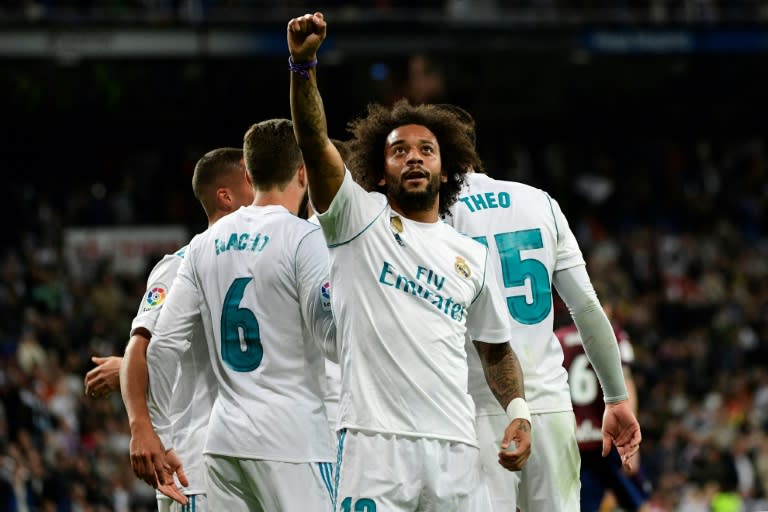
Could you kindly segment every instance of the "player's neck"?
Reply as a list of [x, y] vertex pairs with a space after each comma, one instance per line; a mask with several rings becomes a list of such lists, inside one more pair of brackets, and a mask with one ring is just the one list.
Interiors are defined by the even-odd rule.
[[252, 205], [257, 206], [270, 206], [275, 205], [284, 207], [296, 216], [298, 209], [298, 203], [294, 196], [284, 191], [273, 189], [268, 191], [256, 191]]
[[439, 213], [438, 209], [439, 201], [436, 201], [434, 206], [427, 210], [413, 210], [405, 209], [390, 198], [390, 205], [393, 210], [409, 220], [424, 223], [436, 223], [439, 219]]

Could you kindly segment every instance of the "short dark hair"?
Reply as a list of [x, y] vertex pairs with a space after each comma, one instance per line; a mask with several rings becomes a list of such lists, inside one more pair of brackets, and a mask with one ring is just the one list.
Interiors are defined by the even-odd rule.
[[246, 167], [256, 188], [266, 189], [277, 187], [282, 189], [294, 176], [299, 166], [303, 165], [303, 158], [295, 137], [291, 120], [285, 119], [270, 119], [252, 125], [244, 135], [244, 145], [243, 149]]
[[350, 150], [350, 169], [354, 174], [356, 181], [367, 190], [385, 192], [385, 187], [380, 187], [378, 183], [384, 175], [385, 160], [383, 156], [387, 136], [395, 129], [401, 126], [412, 124], [424, 126], [434, 134], [440, 147], [442, 171], [447, 177], [447, 182], [441, 183], [439, 193], [439, 214], [446, 214], [451, 205], [456, 201], [468, 170], [482, 168], [482, 164], [464, 123], [451, 111], [432, 104], [411, 105], [407, 99], [397, 101], [391, 108], [378, 104], [369, 104], [366, 116], [355, 119], [349, 123], [348, 128], [353, 137], [347, 144]]
[[243, 172], [243, 150], [239, 148], [225, 147], [212, 150], [204, 154], [196, 163], [192, 179], [192, 187], [194, 195], [200, 202], [209, 218], [215, 209], [213, 196], [211, 192], [225, 185], [225, 181], [235, 171]]

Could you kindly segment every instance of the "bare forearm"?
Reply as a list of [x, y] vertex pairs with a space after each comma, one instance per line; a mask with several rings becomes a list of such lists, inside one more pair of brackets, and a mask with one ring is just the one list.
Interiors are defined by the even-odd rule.
[[129, 341], [120, 368], [120, 383], [121, 393], [131, 428], [138, 424], [145, 425], [151, 424], [146, 400], [148, 385], [148, 375], [146, 353], [149, 342], [148, 337], [138, 334], [134, 334]]
[[329, 207], [343, 181], [345, 172], [344, 164], [337, 150], [328, 137], [326, 117], [321, 96], [318, 89], [316, 70], [316, 57], [322, 43], [326, 36], [327, 24], [321, 11], [307, 14], [290, 20], [287, 27], [287, 39], [291, 62], [291, 79], [290, 94], [291, 112], [295, 135], [302, 152], [306, 167], [312, 204], [318, 213], [324, 213]]
[[514, 398], [525, 398], [523, 374], [518, 358], [508, 343], [493, 344], [476, 341], [474, 343], [482, 362], [486, 380], [490, 389], [504, 410]]
[[327, 132], [327, 123], [322, 100], [317, 85], [315, 69], [311, 69], [307, 80], [293, 73], [291, 75], [290, 99], [292, 119], [294, 124], [294, 130], [298, 144], [302, 149], [305, 160], [313, 156], [313, 152], [317, 153], [321, 152], [329, 140]]
[[344, 164], [337, 150], [328, 137], [326, 119], [322, 100], [317, 86], [315, 69], [309, 71], [309, 78], [305, 79], [292, 72], [291, 83], [291, 109], [295, 135], [302, 152], [307, 171], [311, 199], [316, 210], [321, 213], [328, 209], [344, 178]]

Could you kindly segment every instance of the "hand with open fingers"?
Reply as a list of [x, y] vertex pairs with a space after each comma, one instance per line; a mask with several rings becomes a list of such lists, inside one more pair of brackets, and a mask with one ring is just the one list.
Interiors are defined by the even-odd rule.
[[[531, 453], [531, 426], [527, 419], [517, 418], [510, 423], [505, 430], [504, 436], [500, 447], [499, 458], [499, 463], [506, 469], [510, 471], [518, 471], [522, 470]], [[513, 441], [514, 443], [514, 449], [510, 450], [509, 449]]]
[[299, 63], [306, 63], [315, 59], [317, 52], [326, 36], [327, 25], [321, 12], [316, 12], [313, 14], [307, 14], [290, 20], [287, 27], [287, 35], [289, 51], [294, 62]]
[[603, 457], [609, 455], [611, 444], [615, 445], [620, 456], [625, 469], [632, 470], [632, 459], [634, 454], [638, 452], [640, 443], [642, 439], [640, 427], [635, 416], [632, 412], [627, 400], [611, 404], [606, 404], [603, 419], [603, 442], [602, 453]]
[[[183, 505], [187, 504], [188, 500], [181, 490], [175, 484], [173, 477], [174, 473], [182, 487], [189, 487], [189, 482], [183, 470], [182, 464], [175, 450], [171, 449], [166, 452], [166, 459], [170, 472], [170, 478], [171, 484], [163, 483], [157, 487], [160, 492]], [[158, 480], [164, 482], [168, 481], [167, 474], [162, 478], [158, 478]]]
[[166, 460], [172, 473], [176, 475], [180, 484], [184, 487], [189, 486], [189, 482], [187, 478], [183, 469], [182, 463], [177, 453], [174, 449], [166, 450]]
[[119, 378], [119, 371], [122, 358], [113, 356], [103, 357], [93, 356], [91, 359], [97, 366], [87, 372], [84, 381], [86, 395], [93, 398], [98, 398], [106, 396], [120, 389]]
[[166, 451], [161, 441], [150, 425], [133, 428], [130, 443], [130, 456], [132, 469], [137, 477], [155, 488], [161, 485], [174, 485], [173, 476], [170, 466], [166, 459]]

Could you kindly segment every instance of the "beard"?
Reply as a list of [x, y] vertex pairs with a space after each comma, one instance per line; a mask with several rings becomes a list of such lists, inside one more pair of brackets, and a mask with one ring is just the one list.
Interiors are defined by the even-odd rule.
[[405, 211], [420, 212], [429, 210], [433, 208], [438, 197], [440, 186], [440, 175], [431, 176], [427, 185], [423, 190], [415, 191], [409, 191], [404, 188], [401, 181], [394, 182], [388, 181], [386, 185], [387, 196], [391, 199]]

